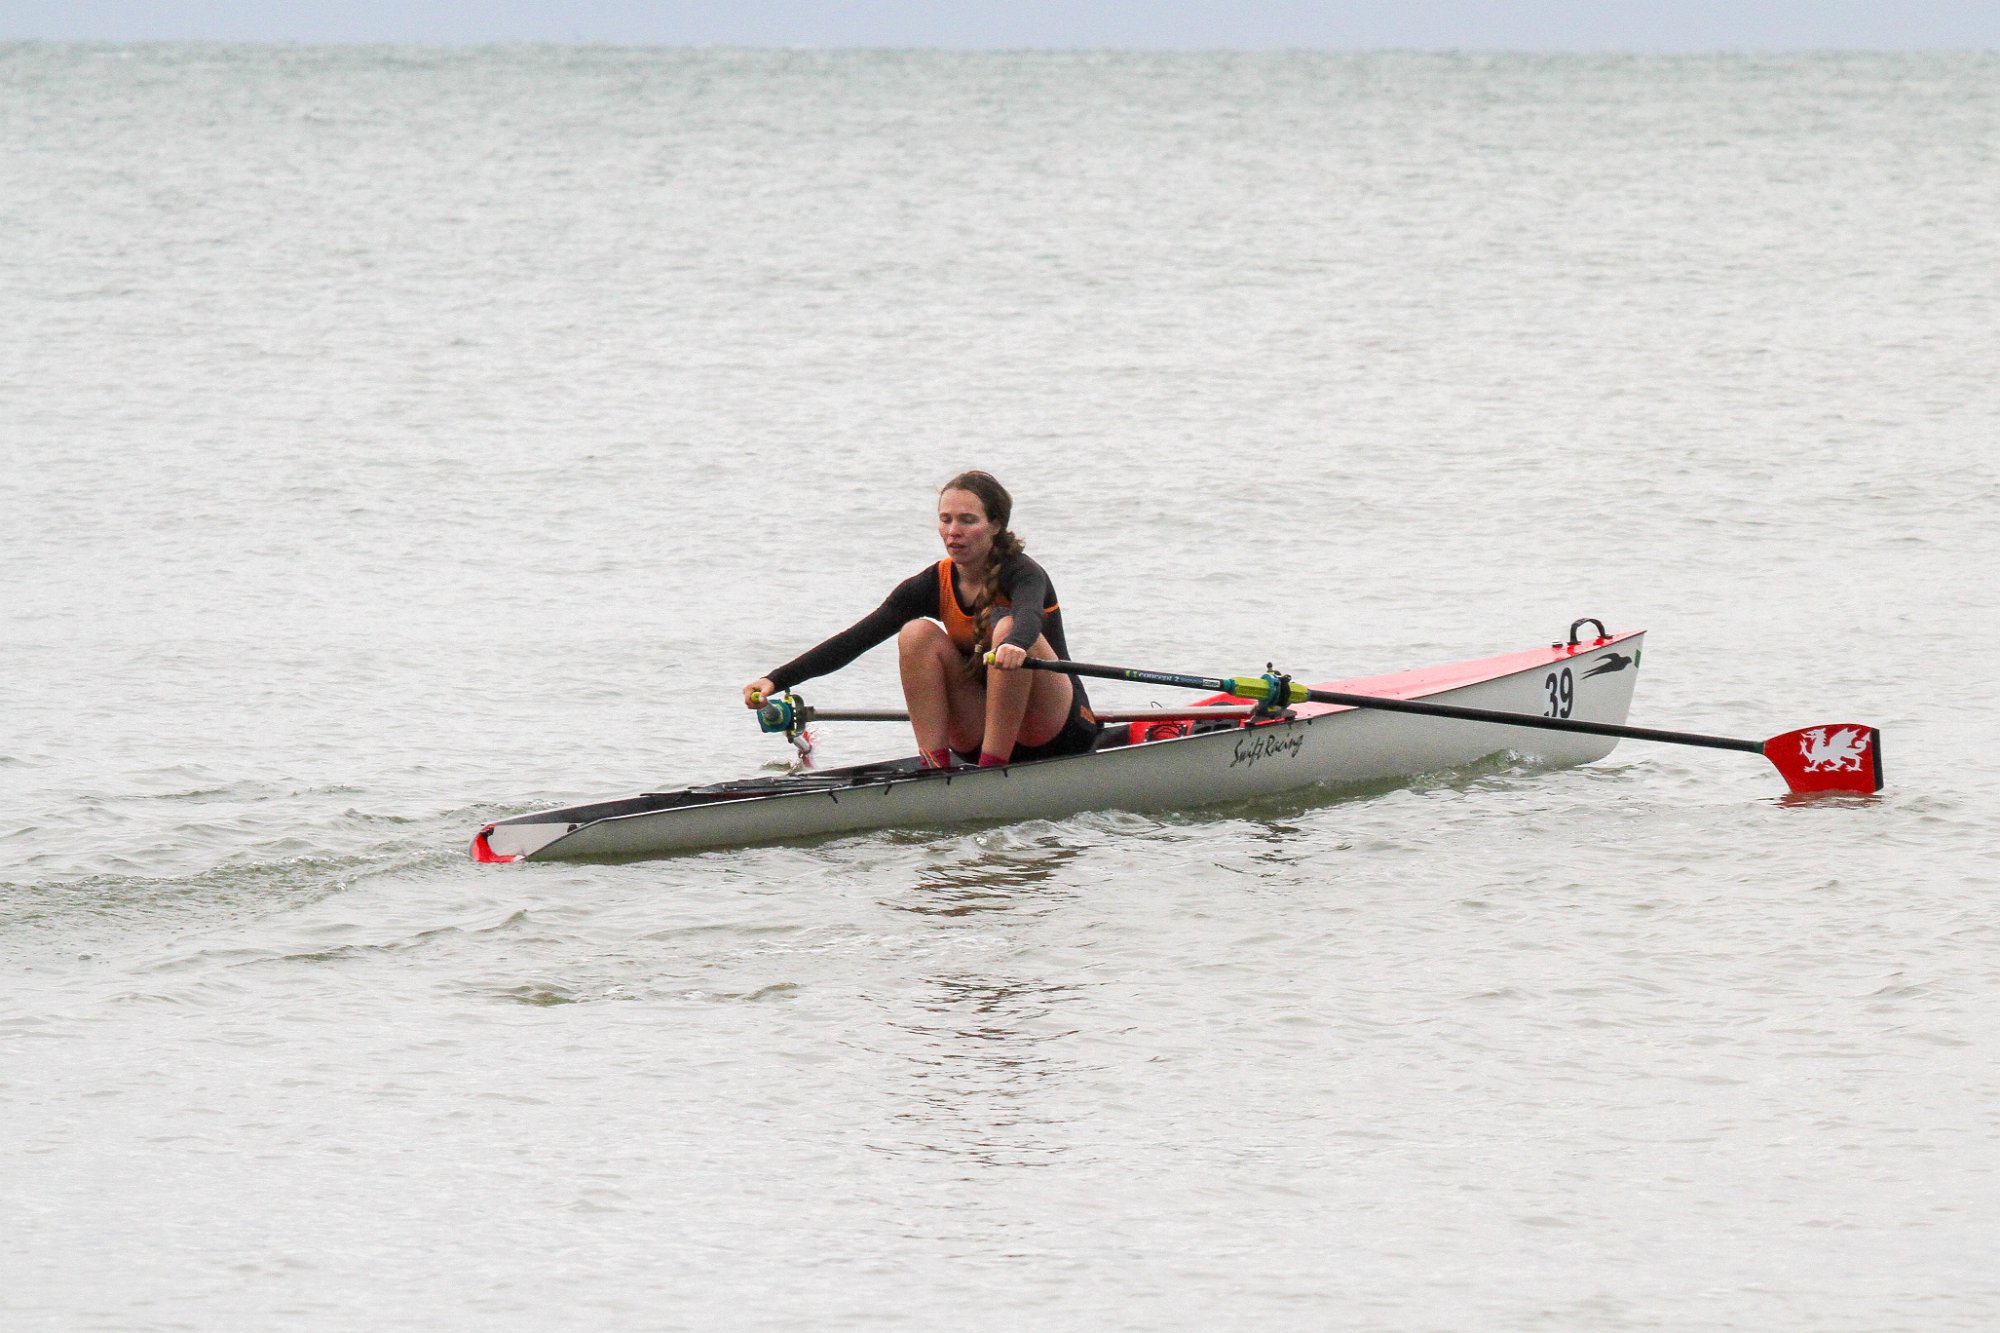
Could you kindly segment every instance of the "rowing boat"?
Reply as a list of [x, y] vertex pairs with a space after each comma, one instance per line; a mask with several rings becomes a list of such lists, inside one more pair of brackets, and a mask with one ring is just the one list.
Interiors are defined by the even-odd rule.
[[[1611, 635], [1595, 620], [1575, 623], [1566, 642], [1505, 655], [1310, 687], [1271, 677], [1210, 681], [1060, 662], [1033, 665], [1165, 684], [1231, 686], [1192, 709], [1155, 714], [1180, 724], [1111, 727], [1089, 753], [988, 768], [926, 770], [915, 757], [820, 772], [802, 772], [640, 794], [514, 816], [485, 826], [473, 839], [472, 856], [478, 861], [631, 860], [685, 852], [898, 827], [930, 827], [1062, 817], [1089, 810], [1178, 811], [1315, 788], [1338, 789], [1444, 771], [1508, 752], [1551, 768], [1584, 764], [1610, 754], [1620, 733], [1672, 740], [1668, 734], [1624, 729], [1641, 656], [1643, 631]], [[1360, 702], [1321, 702], [1310, 694], [1339, 694]], [[1585, 623], [1597, 628], [1595, 638], [1578, 637]]]

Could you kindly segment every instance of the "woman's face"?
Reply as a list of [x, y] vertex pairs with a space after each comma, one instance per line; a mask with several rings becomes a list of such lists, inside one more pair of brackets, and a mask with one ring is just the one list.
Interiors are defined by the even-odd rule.
[[989, 559], [998, 528], [988, 517], [983, 503], [975, 493], [961, 489], [946, 489], [939, 497], [939, 534], [949, 557], [957, 564], [982, 565]]

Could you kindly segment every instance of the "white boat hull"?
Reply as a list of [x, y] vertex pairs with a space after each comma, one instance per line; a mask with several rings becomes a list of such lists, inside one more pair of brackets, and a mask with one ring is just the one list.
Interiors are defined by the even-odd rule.
[[[641, 795], [498, 820], [475, 839], [474, 856], [483, 860], [630, 860], [708, 848], [827, 836], [891, 827], [926, 827], [1064, 817], [1084, 810], [1177, 811], [1319, 787], [1342, 788], [1446, 770], [1509, 752], [1554, 768], [1602, 759], [1617, 745], [1612, 737], [1310, 703], [1293, 707], [1289, 719], [1099, 750], [1083, 755], [943, 774], [910, 770], [840, 788], [775, 777], [752, 795], [662, 806], [688, 794]], [[1623, 725], [1635, 686], [1642, 632], [1391, 676], [1325, 684], [1316, 688]]]

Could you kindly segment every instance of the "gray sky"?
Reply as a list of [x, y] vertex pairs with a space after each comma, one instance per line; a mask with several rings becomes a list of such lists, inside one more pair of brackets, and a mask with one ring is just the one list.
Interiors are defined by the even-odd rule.
[[1846, 49], [2000, 49], [2000, 0], [1153, 0], [642, 0], [63, 0], [0, 0], [0, 39], [407, 43], [578, 42], [643, 45], [1206, 48], [1428, 48], [1665, 51]]

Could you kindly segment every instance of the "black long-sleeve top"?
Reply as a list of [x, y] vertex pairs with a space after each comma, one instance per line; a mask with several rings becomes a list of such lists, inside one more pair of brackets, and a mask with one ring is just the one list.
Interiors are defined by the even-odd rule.
[[[975, 615], [959, 600], [950, 559], [929, 566], [899, 584], [872, 613], [770, 673], [768, 678], [778, 690], [787, 690], [801, 682], [836, 671], [889, 638], [914, 619], [931, 618], [940, 621], [962, 652], [971, 652], [978, 629]], [[1030, 650], [1038, 637], [1046, 636], [1057, 657], [1069, 658], [1059, 603], [1045, 570], [1025, 554], [1016, 554], [1001, 565], [994, 618], [1011, 613], [1014, 622], [1004, 642]], [[1073, 680], [1081, 698], [1082, 681]]]

